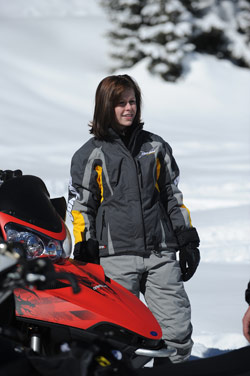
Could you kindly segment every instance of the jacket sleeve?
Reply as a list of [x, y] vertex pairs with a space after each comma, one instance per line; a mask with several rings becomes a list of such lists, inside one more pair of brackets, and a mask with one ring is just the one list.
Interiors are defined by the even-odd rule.
[[163, 153], [160, 163], [159, 184], [161, 200], [170, 219], [174, 232], [181, 247], [191, 242], [197, 247], [199, 244], [199, 238], [195, 228], [192, 225], [190, 213], [188, 209], [183, 202], [183, 195], [178, 187], [179, 177], [179, 169], [173, 156], [171, 147], [167, 143], [163, 143]]
[[71, 177], [69, 185], [68, 198], [68, 212], [73, 223], [73, 232], [76, 243], [90, 239], [96, 239], [96, 228], [95, 224], [97, 211], [100, 204], [100, 187], [98, 183], [98, 179], [99, 175], [98, 170], [99, 167], [97, 162], [91, 155], [87, 148], [82, 147], [73, 156], [71, 164]]

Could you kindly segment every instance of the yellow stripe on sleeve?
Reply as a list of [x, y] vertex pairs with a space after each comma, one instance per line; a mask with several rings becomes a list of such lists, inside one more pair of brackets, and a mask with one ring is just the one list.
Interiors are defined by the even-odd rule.
[[158, 191], [159, 193], [160, 191], [160, 187], [159, 189], [158, 181], [160, 174], [161, 165], [160, 164], [159, 158], [157, 158], [156, 163], [156, 182], [155, 186]]
[[95, 167], [95, 169], [97, 173], [97, 183], [98, 183], [101, 194], [101, 198], [100, 202], [102, 203], [103, 199], [103, 188], [102, 173], [102, 167], [98, 165], [98, 166]]
[[84, 232], [85, 228], [85, 222], [83, 216], [79, 211], [74, 210], [73, 209], [71, 213], [73, 217], [73, 233], [75, 240], [75, 244], [84, 240], [83, 237]]
[[181, 208], [187, 209], [186, 210], [188, 214], [188, 216], [190, 227], [193, 227], [192, 224], [190, 211], [184, 204], [180, 206], [182, 207]]

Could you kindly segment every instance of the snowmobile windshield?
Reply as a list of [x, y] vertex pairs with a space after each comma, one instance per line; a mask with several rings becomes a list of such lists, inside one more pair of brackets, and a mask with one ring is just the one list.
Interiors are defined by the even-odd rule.
[[24, 175], [24, 176], [12, 178], [3, 183], [0, 187], [0, 211], [32, 224], [34, 225], [53, 232], [62, 232], [62, 225], [60, 217], [51, 202], [49, 194], [44, 183], [40, 178], [30, 175]]

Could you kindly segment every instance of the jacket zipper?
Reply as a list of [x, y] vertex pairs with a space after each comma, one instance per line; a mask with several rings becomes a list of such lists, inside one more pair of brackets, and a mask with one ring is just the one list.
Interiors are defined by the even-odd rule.
[[145, 225], [143, 215], [142, 202], [141, 193], [139, 176], [137, 175], [141, 174], [141, 188], [142, 186], [142, 176], [140, 163], [139, 160], [137, 165], [135, 158], [133, 156], [133, 149], [135, 145], [135, 141], [139, 132], [136, 130], [133, 138], [132, 136], [131, 138], [127, 148], [121, 139], [120, 138], [120, 143], [125, 150], [126, 150], [127, 154], [133, 161], [135, 166], [137, 178], [137, 184], [138, 188], [139, 196], [141, 211], [141, 216], [143, 231], [144, 245], [145, 251], [146, 249], [146, 236]]
[[134, 137], [131, 137], [130, 144], [129, 142], [128, 149], [129, 153], [134, 162], [136, 168], [137, 176], [137, 182], [139, 195], [141, 211], [141, 215], [143, 231], [144, 245], [145, 251], [146, 249], [146, 233], [144, 219], [143, 214], [142, 201], [141, 192], [141, 188], [143, 188], [143, 180], [141, 166], [140, 161], [135, 159], [133, 156], [133, 150], [135, 146], [136, 139], [139, 132], [139, 130], [136, 130], [134, 134]]
[[138, 172], [140, 182], [141, 186], [142, 189], [143, 187], [143, 180], [141, 168], [141, 165], [139, 160], [137, 160]]
[[100, 236], [100, 240], [102, 240], [103, 230], [104, 226], [106, 225], [105, 222], [105, 209], [102, 214], [102, 223]]

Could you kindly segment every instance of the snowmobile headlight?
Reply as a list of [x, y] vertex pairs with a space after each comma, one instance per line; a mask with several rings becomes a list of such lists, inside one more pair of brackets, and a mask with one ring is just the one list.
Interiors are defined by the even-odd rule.
[[27, 254], [29, 258], [35, 258], [40, 256], [43, 254], [45, 246], [44, 245], [41, 239], [36, 235], [32, 233], [28, 232], [27, 232], [26, 232], [20, 234], [23, 234], [23, 242], [25, 246], [26, 244]]
[[61, 256], [62, 253], [61, 246], [60, 242], [54, 239], [50, 239], [45, 248], [45, 250], [44, 254], [48, 255], [50, 257], [54, 257]]
[[7, 225], [6, 227], [7, 237], [7, 241], [10, 242], [17, 242], [22, 244], [26, 250], [28, 259], [29, 258], [34, 258], [38, 257], [42, 255], [44, 251], [44, 245], [42, 241], [37, 235], [32, 233], [33, 232], [25, 231], [18, 231], [15, 229], [13, 229], [11, 225]]
[[[70, 256], [71, 248], [71, 237], [68, 229], [66, 227], [66, 237], [64, 241], [56, 240], [58, 239], [51, 238], [39, 232], [24, 226], [19, 225], [11, 223], [9, 223], [5, 226], [5, 230], [7, 235], [7, 242], [17, 242], [22, 244], [26, 250], [27, 258], [35, 258], [43, 256], [46, 256], [52, 259], [52, 261], [56, 261], [62, 258], [67, 258]], [[19, 251], [17, 248], [16, 250], [18, 253]]]

